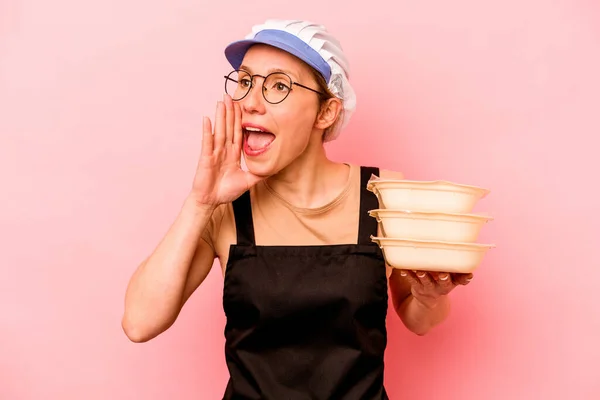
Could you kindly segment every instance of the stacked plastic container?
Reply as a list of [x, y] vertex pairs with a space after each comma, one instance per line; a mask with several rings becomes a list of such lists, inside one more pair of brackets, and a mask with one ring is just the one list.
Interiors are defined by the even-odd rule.
[[379, 201], [379, 209], [369, 211], [370, 216], [377, 219], [380, 227], [381, 237], [371, 237], [381, 248], [387, 263], [392, 267], [409, 270], [432, 271], [456, 273], [471, 273], [480, 265], [486, 252], [496, 245], [478, 243], [478, 236], [483, 226], [493, 218], [489, 216], [472, 213], [476, 203], [491, 191], [482, 188], [445, 181], [427, 181], [389, 180], [372, 178], [366, 188], [374, 193]]

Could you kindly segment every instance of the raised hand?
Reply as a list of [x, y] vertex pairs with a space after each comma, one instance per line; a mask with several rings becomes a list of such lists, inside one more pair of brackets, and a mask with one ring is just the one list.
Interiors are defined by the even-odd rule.
[[213, 132], [210, 119], [206, 116], [203, 121], [203, 135], [201, 156], [197, 168], [192, 187], [191, 195], [200, 206], [207, 207], [215, 207], [221, 204], [233, 201], [243, 193], [264, 178], [241, 169], [241, 156], [243, 136], [241, 122], [242, 118], [240, 106], [232, 101], [231, 96], [225, 95], [223, 101], [217, 103], [215, 119], [214, 134]]

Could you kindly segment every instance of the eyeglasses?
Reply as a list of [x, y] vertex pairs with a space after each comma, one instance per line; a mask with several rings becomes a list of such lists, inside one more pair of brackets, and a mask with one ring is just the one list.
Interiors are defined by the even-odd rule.
[[248, 72], [243, 70], [234, 70], [225, 77], [225, 92], [232, 97], [234, 101], [242, 100], [250, 91], [254, 84], [254, 78], [259, 77], [263, 78], [262, 91], [263, 97], [268, 103], [275, 104], [283, 102], [291, 92], [293, 85], [312, 91], [318, 94], [325, 95], [323, 93], [293, 81], [288, 75], [282, 72], [274, 72], [266, 76], [256, 74], [252, 75]]

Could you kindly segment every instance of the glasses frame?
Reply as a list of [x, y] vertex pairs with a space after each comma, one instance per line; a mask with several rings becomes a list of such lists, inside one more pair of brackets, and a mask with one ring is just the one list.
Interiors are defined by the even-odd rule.
[[[237, 69], [232, 71], [227, 75], [224, 76], [225, 80], [225, 91], [227, 94], [227, 84], [229, 80], [238, 83], [240, 82], [230, 77], [233, 73], [238, 73], [242, 72], [246, 74], [250, 77], [250, 86], [247, 91], [245, 95], [238, 99], [234, 99], [233, 101], [241, 101], [248, 95], [255, 85], [255, 77], [259, 77], [263, 78], [262, 89], [261, 93], [266, 102], [270, 104], [279, 104], [285, 100], [292, 93], [294, 85], [305, 89], [311, 91], [320, 95], [325, 95], [325, 93], [311, 88], [294, 81], [292, 79], [289, 75], [284, 72], [279, 71], [273, 72], [265, 76], [258, 74], [251, 74], [245, 70]], [[290, 85], [289, 84], [290, 89], [283, 99], [277, 102], [272, 102], [267, 99], [265, 94], [265, 90], [267, 90], [264, 85], [266, 81], [270, 76], [275, 74], [282, 75], [286, 76], [289, 81]]]

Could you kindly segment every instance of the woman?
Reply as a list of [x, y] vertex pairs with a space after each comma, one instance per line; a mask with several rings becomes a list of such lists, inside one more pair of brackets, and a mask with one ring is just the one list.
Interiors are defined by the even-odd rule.
[[[323, 143], [336, 137], [355, 109], [354, 93], [348, 81], [347, 62], [338, 42], [321, 26], [303, 21], [269, 21], [253, 28], [252, 35], [227, 47], [225, 53], [234, 70], [226, 76], [226, 93], [222, 102], [218, 102], [214, 126], [204, 118], [202, 150], [193, 185], [176, 220], [154, 252], [138, 267], [127, 289], [123, 327], [128, 337], [137, 343], [152, 339], [172, 325], [185, 302], [205, 278], [217, 256], [224, 275], [224, 308], [226, 315], [226, 359], [230, 375], [224, 399], [387, 399], [383, 381], [388, 283], [395, 311], [410, 331], [423, 335], [446, 318], [449, 308], [448, 294], [455, 286], [467, 284], [472, 275], [436, 274], [387, 268], [380, 250], [369, 238], [377, 233], [377, 222], [366, 213], [378, 206], [376, 197], [364, 188], [372, 174], [387, 178], [402, 178], [400, 173], [334, 162], [327, 158]], [[241, 170], [241, 152], [248, 170]]]

